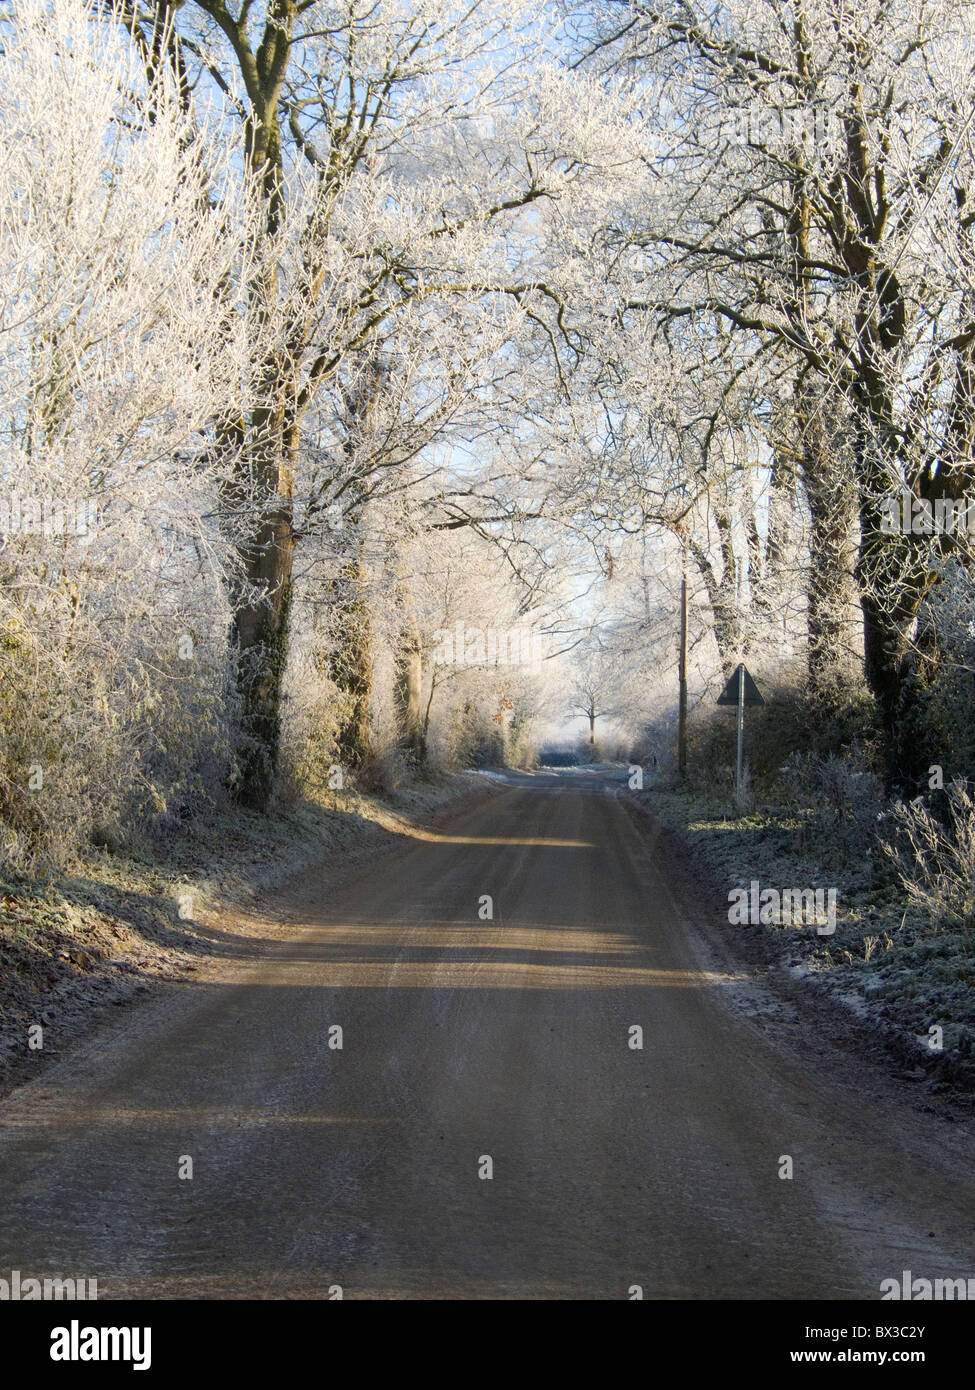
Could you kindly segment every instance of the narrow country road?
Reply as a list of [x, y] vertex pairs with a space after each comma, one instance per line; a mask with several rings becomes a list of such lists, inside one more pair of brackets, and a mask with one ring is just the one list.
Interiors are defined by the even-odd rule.
[[[249, 935], [229, 938], [211, 970], [112, 1020], [0, 1105], [0, 1271], [97, 1277], [100, 1298], [326, 1297], [336, 1284], [347, 1298], [629, 1298], [637, 1285], [645, 1298], [880, 1298], [880, 1281], [909, 1269], [921, 1277], [975, 1277], [975, 1165], [968, 1127], [921, 1113], [916, 1093], [869, 1061], [858, 1068], [829, 1032], [774, 1001], [720, 945], [732, 933], [608, 780], [554, 774], [514, 777], [397, 844], [335, 888], [319, 874], [294, 882]], [[483, 895], [493, 898], [493, 920], [478, 918]], [[193, 1158], [192, 1180], [178, 1177], [183, 1155]], [[629, 1046], [633, 1024], [643, 1029], [643, 1049]], [[784, 1155], [793, 1158], [793, 1178], [779, 1177]]]

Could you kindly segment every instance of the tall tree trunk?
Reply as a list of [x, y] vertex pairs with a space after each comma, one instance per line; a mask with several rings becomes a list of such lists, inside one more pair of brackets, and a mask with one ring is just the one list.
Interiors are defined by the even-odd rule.
[[261, 434], [278, 433], [278, 442], [268, 459], [266, 443], [263, 468], [252, 450], [247, 456], [259, 477], [263, 519], [253, 535], [238, 546], [245, 587], [235, 596], [233, 629], [240, 714], [243, 736], [236, 796], [241, 805], [265, 812], [273, 792], [279, 752], [281, 689], [287, 661], [294, 552], [292, 501], [298, 430], [295, 425], [282, 432], [266, 425]]
[[762, 606], [771, 607], [775, 596], [788, 584], [791, 569], [795, 562], [794, 545], [798, 517], [796, 472], [790, 459], [777, 452], [773, 458], [769, 490], [769, 510], [763, 583], [758, 601]]
[[825, 713], [835, 713], [848, 699], [857, 676], [850, 649], [854, 636], [850, 621], [851, 610], [857, 603], [854, 575], [855, 556], [853, 536], [856, 516], [856, 497], [849, 471], [834, 450], [819, 403], [803, 398], [796, 417], [802, 443], [800, 469], [810, 514], [808, 570], [806, 576], [808, 689], [815, 703]]
[[[229, 423], [226, 441], [239, 443], [236, 479], [228, 491], [233, 506], [244, 504], [255, 517], [252, 533], [238, 547], [246, 590], [234, 605], [236, 668], [244, 741], [237, 794], [239, 803], [266, 812], [274, 787], [279, 752], [281, 690], [287, 661], [294, 553], [293, 499], [300, 434], [289, 357], [275, 345], [262, 363], [255, 406], [248, 421]], [[283, 214], [283, 171], [278, 114], [278, 104], [294, 18], [292, 0], [273, 0], [276, 45], [273, 54], [264, 48], [258, 53], [249, 84], [250, 109], [245, 126], [245, 166], [261, 195], [265, 232], [270, 241], [278, 234]], [[248, 288], [259, 324], [272, 317], [279, 291], [277, 267], [265, 266]], [[234, 35], [239, 56], [247, 46], [242, 29]]]
[[352, 553], [331, 585], [333, 646], [328, 663], [328, 675], [341, 694], [337, 739], [337, 754], [341, 765], [351, 769], [362, 768], [372, 756], [371, 703], [373, 676], [372, 643], [372, 625], [366, 584], [367, 578], [361, 538], [355, 536]]
[[715, 518], [722, 557], [722, 570], [719, 578], [706, 547], [694, 539], [689, 539], [688, 546], [704, 582], [712, 612], [713, 630], [723, 671], [729, 677], [743, 654], [743, 635], [739, 602], [736, 559], [734, 554], [731, 521], [727, 513], [717, 512]]
[[884, 740], [886, 782], [890, 788], [915, 787], [925, 765], [925, 751], [912, 742], [911, 731], [917, 729], [919, 686], [912, 679], [911, 636], [923, 598], [932, 578], [923, 538], [885, 531], [881, 506], [889, 484], [888, 471], [883, 467], [873, 432], [861, 429], [857, 444], [861, 539], [857, 570], [864, 624], [864, 662], [867, 681], [875, 700]]
[[394, 703], [398, 726], [398, 744], [415, 770], [422, 770], [426, 760], [425, 731], [422, 707], [422, 685], [423, 679], [422, 640], [413, 600], [407, 578], [401, 577], [398, 584], [398, 604], [402, 619], [397, 653], [394, 686]]
[[[831, 713], [841, 706], [851, 673], [845, 651], [849, 605], [855, 598], [852, 578], [854, 558], [850, 548], [856, 497], [833, 448], [823, 409], [826, 397], [818, 398], [801, 377], [797, 389], [796, 423], [801, 441], [799, 468], [810, 511], [809, 567], [806, 580], [808, 685], [811, 696], [821, 709]], [[794, 180], [786, 238], [791, 249], [792, 315], [797, 322], [808, 323], [811, 299], [811, 204], [802, 178]], [[798, 65], [803, 77], [809, 79], [809, 53], [805, 14], [798, 13], [794, 33]], [[793, 150], [796, 168], [803, 168], [802, 151]]]
[[365, 362], [354, 383], [345, 390], [346, 432], [344, 448], [349, 470], [347, 485], [353, 502], [348, 515], [353, 529], [347, 557], [332, 588], [337, 618], [335, 626], [336, 642], [328, 675], [343, 694], [337, 742], [340, 761], [349, 768], [362, 768], [372, 756], [371, 703], [373, 682], [372, 623], [369, 607], [365, 553], [365, 519], [368, 503], [368, 483], [356, 461], [357, 451], [366, 442], [386, 380], [386, 372], [380, 359], [375, 355]]

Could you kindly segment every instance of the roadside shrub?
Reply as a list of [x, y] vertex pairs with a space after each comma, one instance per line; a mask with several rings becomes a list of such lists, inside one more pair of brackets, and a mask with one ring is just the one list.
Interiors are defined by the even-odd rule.
[[785, 802], [799, 816], [799, 827], [796, 833], [796, 850], [803, 853], [815, 847], [820, 853], [837, 854], [844, 867], [854, 857], [869, 853], [875, 837], [883, 805], [883, 790], [880, 778], [867, 766], [859, 750], [855, 748], [846, 756], [822, 755], [812, 752], [792, 754], [779, 772], [778, 784]]
[[896, 802], [890, 814], [891, 838], [884, 843], [885, 853], [893, 862], [899, 879], [910, 900], [928, 915], [934, 929], [955, 928], [970, 930], [975, 922], [975, 803], [967, 782], [959, 779], [946, 788], [947, 811], [945, 820], [938, 819], [921, 797], [910, 803]]

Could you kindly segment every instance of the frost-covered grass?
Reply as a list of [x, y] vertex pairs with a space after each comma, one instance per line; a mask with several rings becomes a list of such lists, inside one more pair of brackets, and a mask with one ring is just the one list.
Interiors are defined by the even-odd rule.
[[[836, 933], [820, 937], [813, 926], [725, 924], [727, 932], [761, 932], [796, 978], [806, 978], [840, 997], [862, 1018], [897, 1033], [903, 1043], [916, 1046], [918, 1059], [957, 1079], [968, 1076], [975, 1039], [975, 931], [940, 925], [907, 893], [882, 845], [888, 822], [880, 806], [856, 821], [817, 809], [759, 805], [750, 814], [738, 815], [729, 801], [691, 789], [651, 787], [641, 794], [646, 806], [685, 841], [718, 882], [731, 890], [758, 880], [762, 887], [837, 889]], [[930, 1045], [941, 1041], [941, 1052]]]

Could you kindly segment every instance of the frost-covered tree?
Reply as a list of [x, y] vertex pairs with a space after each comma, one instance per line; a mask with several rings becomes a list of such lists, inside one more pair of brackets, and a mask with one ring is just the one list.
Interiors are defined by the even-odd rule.
[[[919, 609], [938, 572], [938, 554], [959, 549], [959, 541], [885, 527], [887, 499], [900, 488], [927, 505], [967, 496], [973, 481], [972, 431], [971, 76], [972, 9], [957, 0], [905, 4], [746, 0], [714, 9], [686, 0], [670, 8], [636, 0], [585, 9], [585, 46], [592, 64], [626, 69], [657, 109], [657, 133], [649, 154], [656, 192], [618, 226], [619, 244], [636, 250], [639, 282], [628, 311], [663, 332], [686, 320], [740, 338], [744, 354], [767, 363], [769, 410], [782, 382], [793, 392], [791, 445], [811, 518], [815, 581], [809, 588], [811, 649], [828, 665], [841, 636], [831, 615], [844, 602], [847, 536], [858, 546], [856, 569], [863, 624], [864, 669], [886, 736], [888, 773], [909, 776], [915, 760], [901, 732], [913, 723]], [[835, 425], [842, 427], [842, 448], [835, 449]]]
[[596, 172], [626, 163], [615, 107], [606, 104], [601, 86], [546, 58], [545, 8], [492, 0], [459, 5], [452, 0], [358, 0], [341, 7], [292, 0], [234, 3], [229, 0], [194, 0], [179, 7], [134, 11], [127, 20], [145, 54], [172, 52], [164, 26], [175, 25], [175, 66], [186, 75], [183, 90], [214, 85], [227, 93], [239, 119], [238, 138], [244, 174], [263, 200], [264, 267], [244, 285], [253, 319], [258, 325], [255, 402], [228, 414], [217, 429], [216, 450], [225, 446], [243, 460], [224, 501], [234, 521], [249, 513], [252, 526], [239, 551], [246, 591], [234, 595], [241, 705], [249, 738], [241, 787], [242, 800], [263, 807], [273, 784], [296, 545], [295, 513], [306, 424], [323, 394], [343, 403], [350, 447], [339, 446], [318, 498], [326, 505], [363, 487], [356, 473], [357, 435], [374, 409], [376, 361], [408, 318], [473, 345], [469, 324], [473, 304], [488, 325], [513, 304], [555, 340], [565, 291], [541, 277], [537, 251], [542, 203], [581, 204], [593, 197]]
[[93, 822], [119, 820], [127, 811], [171, 815], [190, 797], [227, 779], [224, 677], [229, 610], [220, 586], [234, 555], [214, 520], [219, 484], [208, 463], [207, 425], [247, 388], [246, 316], [214, 313], [228, 282], [246, 274], [254, 225], [220, 142], [188, 124], [177, 89], [164, 69], [150, 86], [141, 62], [101, 10], [73, 0], [54, 6], [26, 0], [3, 18], [0, 102], [0, 582], [0, 808], [6, 853], [19, 860], [36, 852], [69, 853]]

